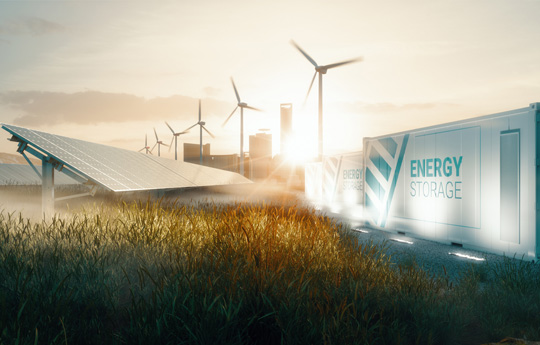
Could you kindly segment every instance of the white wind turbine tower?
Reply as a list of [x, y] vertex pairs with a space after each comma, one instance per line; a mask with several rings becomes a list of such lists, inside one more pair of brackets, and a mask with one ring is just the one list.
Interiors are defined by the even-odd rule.
[[176, 132], [173, 129], [167, 122], [165, 122], [168, 127], [171, 131], [173, 135], [171, 142], [169, 146], [169, 150], [170, 152], [172, 145], [174, 139], [175, 147], [175, 160], [177, 160], [177, 142], [178, 136], [184, 134], [188, 133], [188, 131]]
[[257, 111], [263, 111], [261, 110], [250, 106], [246, 103], [241, 101], [240, 97], [234, 82], [233, 78], [231, 76], [231, 80], [235, 93], [238, 102], [236, 107], [223, 124], [222, 127], [226, 124], [238, 108], [240, 108], [240, 175], [244, 176], [244, 159], [243, 142], [244, 138], [243, 129], [243, 108], [251, 109]]
[[201, 120], [201, 100], [199, 100], [199, 106], [198, 117], [199, 121], [190, 127], [183, 131], [185, 132], [189, 131], [192, 128], [198, 125], [200, 126], [200, 165], [204, 164], [203, 163], [203, 128], [212, 138], [216, 138], [215, 137], [205, 126], [205, 122]]
[[147, 135], [145, 135], [145, 146], [138, 151], [139, 152], [143, 151], [141, 150], [146, 150], [146, 154], [152, 154], [150, 150], [150, 148], [147, 143]]
[[155, 138], [156, 136], [156, 142], [155, 144], [150, 151], [154, 151], [153, 150], [157, 144], [158, 146], [158, 157], [160, 157], [160, 147], [161, 145], [168, 146], [168, 145], [159, 140], [157, 133], [154, 127]]
[[322, 75], [327, 73], [328, 69], [329, 69], [356, 62], [362, 61], [364, 59], [361, 57], [332, 64], [320, 66], [303, 50], [291, 39], [291, 44], [303, 54], [306, 58], [315, 68], [315, 73], [313, 77], [306, 96], [306, 101], [310, 92], [318, 72], [319, 76], [318, 84], [319, 86], [318, 115], [318, 157], [319, 161], [322, 161], [323, 153], [323, 118], [322, 89], [323, 91]]

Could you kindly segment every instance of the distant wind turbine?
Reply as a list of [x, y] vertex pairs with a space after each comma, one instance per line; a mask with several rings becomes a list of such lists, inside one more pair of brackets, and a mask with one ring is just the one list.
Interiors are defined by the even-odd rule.
[[319, 86], [318, 116], [318, 158], [321, 162], [323, 155], [323, 96], [322, 98], [323, 82], [322, 75], [327, 73], [328, 69], [337, 67], [356, 62], [362, 61], [364, 59], [361, 57], [332, 64], [320, 66], [303, 50], [291, 39], [291, 43], [315, 68], [315, 73], [313, 77], [306, 96], [304, 104], [308, 97], [318, 72], [319, 78], [318, 82]]
[[250, 106], [246, 103], [241, 101], [240, 97], [234, 82], [233, 78], [231, 76], [231, 81], [235, 92], [236, 98], [238, 102], [236, 107], [225, 121], [222, 126], [223, 127], [229, 120], [239, 107], [240, 109], [240, 173], [243, 177], [244, 173], [244, 159], [243, 142], [244, 138], [243, 129], [243, 109], [245, 108], [257, 111], [263, 111], [259, 109]]
[[154, 127], [155, 138], [156, 136], [156, 142], [155, 144], [150, 151], [154, 151], [153, 150], [157, 144], [158, 148], [158, 157], [160, 157], [160, 147], [161, 145], [168, 146], [170, 145], [168, 145], [159, 140], [157, 133]]
[[175, 160], [177, 160], [177, 142], [178, 136], [184, 134], [188, 133], [188, 131], [176, 132], [173, 129], [167, 122], [165, 122], [168, 127], [171, 131], [173, 135], [171, 142], [169, 146], [169, 151], [171, 150], [172, 144], [174, 140], [175, 146]]
[[189, 131], [192, 128], [198, 125], [200, 126], [200, 165], [204, 164], [203, 163], [203, 128], [212, 138], [216, 138], [215, 137], [205, 126], [205, 122], [201, 120], [201, 100], [199, 100], [198, 122], [193, 125], [185, 130], [183, 131], [185, 132]]
[[145, 135], [145, 146], [138, 151], [139, 152], [143, 151], [141, 150], [146, 150], [146, 154], [152, 154], [150, 150], [150, 148], [147, 143], [147, 135]]

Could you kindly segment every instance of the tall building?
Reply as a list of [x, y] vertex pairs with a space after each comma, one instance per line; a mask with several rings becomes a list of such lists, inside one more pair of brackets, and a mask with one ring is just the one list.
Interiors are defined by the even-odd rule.
[[249, 154], [251, 161], [251, 173], [250, 175], [252, 179], [262, 179], [268, 177], [270, 173], [272, 157], [272, 135], [267, 133], [256, 133], [258, 134], [249, 136]]
[[280, 122], [280, 152], [281, 156], [287, 156], [290, 151], [295, 148], [291, 148], [291, 143], [293, 134], [292, 129], [292, 103], [285, 103], [280, 105], [280, 115], [281, 113]]

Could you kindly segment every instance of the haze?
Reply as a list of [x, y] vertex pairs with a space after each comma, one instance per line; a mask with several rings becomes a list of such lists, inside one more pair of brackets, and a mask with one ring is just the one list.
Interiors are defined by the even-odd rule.
[[[274, 137], [274, 154], [279, 152], [279, 103], [293, 103], [294, 126], [298, 135], [297, 148], [316, 154], [317, 104], [316, 84], [304, 108], [303, 103], [314, 68], [289, 42], [292, 38], [321, 65], [361, 56], [365, 61], [330, 70], [324, 78], [325, 154], [361, 150], [363, 136], [374, 136], [523, 107], [540, 100], [540, 20], [540, 1], [458, 0], [423, 1], [311, 1], [0, 1], [0, 121], [133, 150], [142, 149], [146, 133], [152, 147], [154, 126], [163, 141], [170, 142], [171, 134], [163, 121], [168, 121], [178, 132], [197, 122], [197, 100], [202, 99], [203, 119], [216, 138], [204, 137], [204, 141], [211, 144], [213, 154], [239, 153], [239, 116], [233, 117], [225, 127], [220, 126], [237, 104], [229, 78], [233, 75], [243, 101], [266, 111], [261, 113], [246, 111], [244, 120], [246, 137], [261, 128], [270, 128]], [[1, 139], [0, 151], [14, 153], [17, 145]], [[199, 133], [196, 129], [180, 139], [198, 144]], [[164, 154], [169, 157], [174, 156], [174, 149]]]

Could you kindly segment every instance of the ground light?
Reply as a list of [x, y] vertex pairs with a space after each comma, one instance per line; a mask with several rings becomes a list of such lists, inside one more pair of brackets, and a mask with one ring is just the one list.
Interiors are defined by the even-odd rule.
[[357, 228], [353, 228], [352, 230], [358, 232], [367, 234], [365, 233], [369, 233], [368, 231], [361, 229]]
[[402, 243], [403, 243], [411, 245], [414, 244], [413, 242], [401, 239], [394, 238], [390, 240], [397, 242]]
[[449, 255], [451, 255], [455, 256], [472, 260], [479, 261], [485, 261], [485, 258], [482, 258], [469, 255], [466, 254], [456, 253], [449, 252]]

